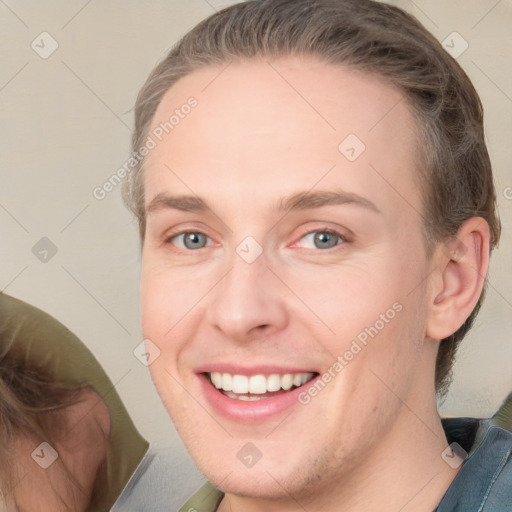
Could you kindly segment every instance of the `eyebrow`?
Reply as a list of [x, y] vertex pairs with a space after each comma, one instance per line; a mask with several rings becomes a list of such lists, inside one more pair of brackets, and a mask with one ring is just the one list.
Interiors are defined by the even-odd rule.
[[294, 194], [287, 198], [282, 199], [278, 202], [277, 211], [303, 210], [332, 205], [354, 204], [371, 210], [377, 213], [381, 213], [375, 204], [365, 198], [354, 193], [341, 190], [333, 191], [313, 191], [301, 192]]
[[[381, 213], [375, 204], [365, 198], [354, 193], [348, 192], [341, 190], [334, 191], [308, 191], [295, 193], [286, 198], [281, 198], [276, 204], [274, 209], [279, 212], [319, 208], [324, 206], [335, 205], [353, 204], [360, 206], [377, 213]], [[176, 196], [160, 193], [155, 196], [148, 205], [146, 211], [148, 214], [165, 209], [174, 209], [187, 212], [203, 212], [211, 209], [205, 201], [199, 197], [186, 195], [182, 196]]]

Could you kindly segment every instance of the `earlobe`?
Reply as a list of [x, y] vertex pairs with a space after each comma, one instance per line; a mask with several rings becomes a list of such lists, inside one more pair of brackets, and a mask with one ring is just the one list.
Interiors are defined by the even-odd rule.
[[437, 276], [436, 284], [432, 289], [429, 316], [427, 326], [427, 334], [430, 338], [439, 340], [447, 337], [456, 332], [469, 316], [477, 303], [483, 288], [489, 264], [489, 255], [490, 233], [488, 223], [483, 219], [476, 216], [465, 221], [459, 230], [456, 237], [439, 247], [435, 257], [437, 261], [438, 271], [433, 273]]

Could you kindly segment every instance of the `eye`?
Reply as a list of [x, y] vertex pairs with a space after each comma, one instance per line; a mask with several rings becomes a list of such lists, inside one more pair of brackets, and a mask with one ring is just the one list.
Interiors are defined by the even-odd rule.
[[166, 240], [166, 243], [171, 243], [179, 248], [189, 250], [194, 250], [203, 248], [211, 244], [209, 238], [204, 234], [200, 232], [195, 232], [189, 231], [173, 235]]
[[341, 244], [341, 243], [346, 241], [345, 237], [339, 233], [333, 230], [319, 230], [310, 232], [301, 237], [301, 245], [306, 248], [315, 249], [329, 249]]

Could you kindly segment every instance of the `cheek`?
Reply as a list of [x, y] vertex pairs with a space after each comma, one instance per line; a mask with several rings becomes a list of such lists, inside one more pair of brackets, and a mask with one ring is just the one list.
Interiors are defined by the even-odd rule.
[[[387, 269], [382, 261], [376, 261], [374, 265], [368, 262], [352, 261], [336, 267], [317, 268], [314, 272], [302, 272], [290, 277], [289, 282], [299, 298], [308, 306], [307, 318], [320, 320], [324, 327], [322, 338], [332, 339], [334, 345], [343, 345], [344, 342], [352, 339], [376, 323], [379, 331], [383, 328], [382, 322], [393, 318], [397, 315], [392, 305], [401, 300], [401, 290], [397, 283], [385, 277], [393, 272]], [[304, 318], [304, 314], [296, 318]], [[384, 321], [380, 318], [384, 314]]]
[[[173, 309], [174, 294], [168, 292], [165, 282], [161, 279], [157, 279], [155, 275], [151, 272], [143, 271], [141, 279], [141, 297], [140, 295], [141, 307], [142, 325], [144, 337], [154, 340], [160, 338], [165, 331], [165, 325], [169, 323], [166, 320], [168, 311]], [[167, 325], [168, 330], [171, 325]]]
[[142, 325], [144, 336], [156, 342], [158, 340], [162, 341], [167, 340], [170, 336], [175, 337], [175, 332], [178, 327], [181, 329], [193, 315], [195, 307], [207, 290], [207, 283], [205, 279], [194, 276], [190, 270], [169, 267], [155, 258], [148, 257], [143, 261], [141, 279], [141, 305]]
[[311, 290], [304, 298], [321, 323], [315, 332], [315, 337], [330, 356], [340, 357], [343, 368], [358, 369], [349, 380], [355, 385], [359, 380], [361, 371], [375, 381], [376, 377], [368, 374], [368, 368], [374, 368], [377, 374], [380, 369], [395, 382], [397, 373], [405, 367], [414, 368], [423, 341], [425, 327], [422, 322], [425, 317], [425, 306], [422, 296], [421, 275], [428, 270], [415, 268], [410, 262], [398, 262], [397, 257], [380, 255], [375, 261], [362, 264], [352, 264], [341, 269], [325, 269], [317, 275], [317, 279], [301, 278], [301, 290]]
[[152, 341], [160, 349], [160, 354], [149, 367], [153, 381], [165, 405], [172, 404], [169, 411], [176, 409], [176, 404], [187, 403], [189, 397], [182, 393], [183, 389], [177, 383], [175, 379], [188, 382], [190, 376], [187, 372], [188, 367], [179, 363], [183, 352], [195, 337], [202, 314], [202, 300], [212, 286], [206, 275], [198, 276], [188, 268], [173, 268], [153, 256], [146, 256], [143, 260], [141, 279], [141, 312], [143, 337]]

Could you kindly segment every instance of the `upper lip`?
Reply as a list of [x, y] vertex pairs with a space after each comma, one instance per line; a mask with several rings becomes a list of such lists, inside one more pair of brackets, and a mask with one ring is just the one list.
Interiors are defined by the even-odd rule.
[[283, 375], [284, 374], [311, 373], [318, 373], [317, 371], [308, 367], [297, 367], [283, 366], [272, 364], [273, 365], [266, 364], [250, 366], [244, 366], [228, 363], [212, 363], [199, 366], [194, 371], [197, 373], [214, 373], [212, 372], [226, 373], [234, 375], [241, 375], [250, 376], [262, 374], [264, 375], [277, 374]]

